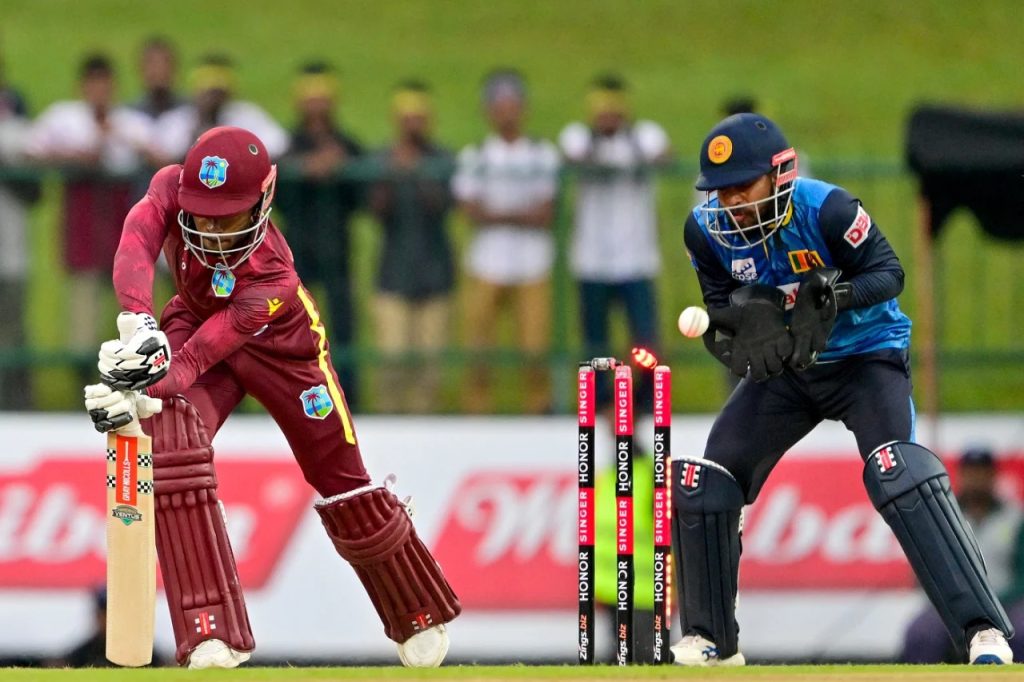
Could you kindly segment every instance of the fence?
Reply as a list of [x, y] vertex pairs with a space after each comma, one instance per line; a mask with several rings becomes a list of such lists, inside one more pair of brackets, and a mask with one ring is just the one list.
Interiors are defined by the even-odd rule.
[[[935, 247], [936, 287], [929, 293], [937, 311], [938, 405], [942, 410], [1020, 410], [1024, 405], [1024, 377], [1019, 369], [1024, 358], [1022, 306], [1024, 287], [1019, 276], [1022, 248], [1020, 244], [998, 242], [980, 233], [969, 216], [959, 215], [945, 231]], [[30, 268], [27, 283], [27, 340], [22, 347], [0, 347], [0, 374], [27, 369], [34, 406], [41, 409], [78, 409], [81, 381], [91, 374], [95, 353], [70, 351], [66, 338], [68, 284], [60, 260], [59, 206], [64, 173], [56, 169], [0, 168], [0, 182], [15, 180], [39, 181], [44, 187], [43, 199], [31, 209]], [[658, 207], [663, 268], [657, 284], [662, 352], [679, 376], [674, 401], [680, 411], [716, 411], [729, 390], [724, 370], [707, 355], [700, 343], [683, 339], [675, 330], [675, 317], [682, 308], [700, 302], [699, 290], [682, 245], [682, 224], [696, 197], [692, 189], [695, 167], [682, 163], [659, 171]], [[913, 319], [920, 307], [914, 243], [917, 226], [915, 181], [900, 164], [890, 161], [829, 161], [814, 159], [814, 176], [843, 186], [861, 198], [902, 259], [909, 277], [900, 303]], [[556, 413], [572, 411], [573, 366], [581, 353], [575, 285], [568, 270], [566, 252], [572, 225], [575, 173], [567, 169], [558, 199], [555, 235], [559, 247], [553, 283], [552, 340], [544, 359], [554, 375], [553, 404]], [[333, 347], [336, 362], [352, 361], [358, 372], [362, 412], [373, 412], [380, 365], [385, 358], [375, 345], [370, 317], [380, 236], [378, 226], [362, 209], [355, 214], [350, 227], [350, 264], [355, 301], [356, 337], [351, 347]], [[497, 370], [498, 412], [515, 413], [521, 409], [520, 367], [526, 357], [514, 347], [508, 325], [501, 330], [499, 348], [481, 355], [468, 352], [457, 332], [452, 343], [433, 358], [410, 354], [400, 359], [414, 365], [420, 362], [439, 363], [444, 372], [442, 397], [434, 412], [457, 412], [462, 382], [473, 363], [482, 359]], [[349, 165], [336, 181], [362, 188], [381, 177], [379, 170], [367, 162]], [[455, 213], [449, 223], [457, 255], [470, 239], [470, 227]], [[104, 293], [104, 316], [100, 328], [112, 333], [116, 304], [110, 291]], [[622, 320], [613, 336], [617, 352], [624, 353], [629, 345]], [[279, 210], [274, 216], [287, 232], [302, 229]], [[164, 301], [171, 293], [166, 277], [157, 287], [157, 303]], [[456, 312], [465, 287], [461, 277], [457, 278]], [[323, 191], [329, 195], [337, 186], [324, 185]], [[428, 173], [447, 173], [447, 169], [433, 168]]]

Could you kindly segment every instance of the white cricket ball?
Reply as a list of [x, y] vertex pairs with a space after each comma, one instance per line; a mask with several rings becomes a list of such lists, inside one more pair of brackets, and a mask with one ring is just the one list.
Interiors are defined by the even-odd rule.
[[694, 338], [702, 336], [707, 330], [709, 326], [709, 318], [708, 314], [702, 307], [696, 306], [691, 306], [683, 310], [678, 317], [678, 329], [685, 337]]

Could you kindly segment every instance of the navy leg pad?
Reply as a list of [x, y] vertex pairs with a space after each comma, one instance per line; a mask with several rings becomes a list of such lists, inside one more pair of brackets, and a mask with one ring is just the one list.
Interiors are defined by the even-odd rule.
[[719, 658], [729, 658], [738, 652], [738, 627], [735, 617], [740, 551], [740, 519], [745, 500], [742, 490], [734, 478], [725, 468], [706, 460], [682, 457], [672, 461], [672, 495], [674, 547], [677, 553], [678, 581], [680, 588], [680, 617], [683, 633], [694, 631], [710, 639], [717, 645]]
[[985, 564], [972, 530], [966, 522], [952, 493], [948, 474], [940, 459], [925, 447], [907, 442], [894, 442], [879, 447], [869, 456], [864, 469], [864, 482], [870, 499], [897, 537], [919, 581], [947, 627], [959, 653], [966, 659], [967, 645], [965, 628], [973, 621], [988, 620], [1010, 638], [1015, 632], [988, 579]]

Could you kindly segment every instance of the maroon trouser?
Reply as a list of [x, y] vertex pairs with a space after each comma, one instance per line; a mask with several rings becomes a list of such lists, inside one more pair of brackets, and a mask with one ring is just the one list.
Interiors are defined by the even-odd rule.
[[[307, 481], [325, 498], [334, 498], [369, 485], [349, 411], [331, 362], [322, 326], [298, 316], [294, 321], [271, 327], [202, 375], [180, 398], [166, 400], [164, 410], [147, 426], [154, 435], [154, 469], [157, 503], [157, 548], [164, 577], [180, 663], [184, 664], [193, 648], [205, 639], [222, 639], [239, 651], [249, 651], [254, 645], [237, 572], [216, 493], [211, 440], [231, 412], [247, 393], [259, 400], [281, 428]], [[352, 564], [368, 592], [390, 638], [401, 642], [425, 627], [449, 621], [461, 611], [456, 597], [394, 496], [381, 488], [318, 509], [339, 553]], [[176, 297], [164, 309], [160, 325], [175, 352], [189, 339], [201, 323]]]
[[[183, 395], [196, 407], [212, 441], [224, 421], [247, 393], [263, 405], [283, 432], [307, 482], [324, 498], [344, 493], [369, 484], [370, 480], [362, 461], [351, 416], [331, 361], [326, 340], [312, 331], [310, 321], [299, 316], [294, 323], [270, 327], [202, 375]], [[175, 296], [163, 311], [160, 327], [166, 334], [173, 350], [177, 351], [192, 335], [201, 321], [185, 309], [179, 298]]]

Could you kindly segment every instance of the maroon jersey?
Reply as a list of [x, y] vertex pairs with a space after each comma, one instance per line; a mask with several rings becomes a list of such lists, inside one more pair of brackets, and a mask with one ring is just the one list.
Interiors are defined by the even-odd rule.
[[152, 288], [156, 261], [162, 248], [171, 270], [180, 301], [203, 324], [175, 355], [169, 375], [147, 390], [154, 397], [168, 397], [181, 392], [192, 384], [198, 376], [248, 342], [271, 344], [278, 351], [287, 353], [291, 341], [308, 345], [310, 312], [313, 304], [301, 286], [294, 267], [291, 251], [278, 229], [271, 223], [264, 241], [247, 260], [232, 270], [207, 268], [186, 248], [178, 222], [179, 207], [177, 195], [181, 165], [171, 165], [155, 173], [145, 197], [133, 207], [126, 220], [114, 263], [113, 281], [122, 310], [153, 314]]

